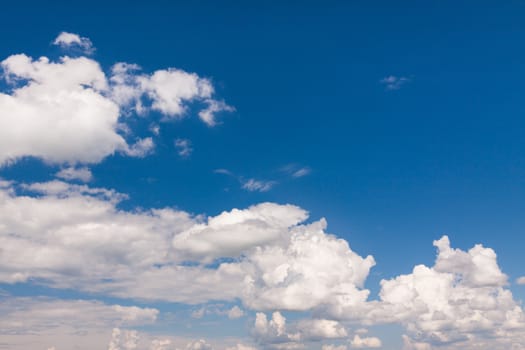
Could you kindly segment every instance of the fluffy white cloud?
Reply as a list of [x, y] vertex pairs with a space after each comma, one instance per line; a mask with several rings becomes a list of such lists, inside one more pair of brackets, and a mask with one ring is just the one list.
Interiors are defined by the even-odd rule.
[[331, 339], [344, 338], [348, 336], [347, 332], [343, 325], [337, 321], [324, 319], [308, 319], [306, 320], [302, 320], [298, 322], [296, 327], [301, 335], [301, 339], [306, 340], [316, 340]]
[[54, 41], [53, 44], [58, 45], [65, 48], [70, 47], [78, 47], [88, 54], [93, 52], [94, 50], [91, 40], [88, 38], [79, 36], [78, 34], [66, 32], [61, 32]]
[[414, 340], [405, 342], [407, 348], [424, 349], [427, 344], [449, 349], [474, 348], [508, 349], [515, 344], [525, 344], [525, 316], [521, 307], [513, 298], [511, 292], [503, 287], [507, 284], [507, 277], [500, 270], [497, 264], [496, 255], [492, 249], [477, 245], [467, 252], [450, 248], [449, 238], [445, 236], [433, 243], [438, 249], [438, 255], [434, 267], [430, 268], [423, 265], [416, 266], [411, 274], [398, 276], [392, 280], [382, 280], [380, 296], [382, 301], [381, 308], [396, 321], [403, 323]]
[[224, 212], [215, 217], [209, 218], [206, 223], [201, 223], [193, 226], [189, 229], [174, 237], [173, 244], [174, 249], [187, 259], [209, 261], [221, 257], [237, 257], [244, 251], [253, 247], [272, 243], [280, 240], [284, 240], [289, 233], [288, 228], [298, 224], [307, 218], [307, 212], [295, 206], [289, 205], [279, 205], [271, 203], [263, 203], [244, 210], [233, 209], [229, 212]]
[[236, 319], [241, 317], [244, 316], [244, 312], [242, 309], [235, 305], [229, 310], [228, 310], [227, 314], [228, 318], [232, 319]]
[[[364, 258], [352, 251], [347, 242], [327, 233], [325, 220], [306, 224], [307, 212], [295, 206], [264, 203], [241, 210], [235, 209], [207, 219], [169, 208], [125, 211], [116, 207], [125, 196], [111, 190], [55, 181], [43, 183], [23, 184], [0, 180], [0, 282], [9, 283], [37, 280], [42, 284], [60, 288], [70, 288], [120, 297], [161, 300], [197, 304], [215, 300], [239, 300], [246, 308], [259, 311], [287, 310], [312, 312], [314, 319], [287, 324], [282, 314], [274, 313], [269, 321], [264, 313], [257, 313], [254, 333], [260, 343], [279, 348], [296, 347], [306, 342], [349, 336], [341, 322], [353, 322], [361, 324], [400, 323], [406, 328], [408, 347], [438, 346], [442, 349], [479, 348], [508, 349], [525, 343], [525, 318], [523, 310], [507, 288], [507, 277], [499, 268], [495, 251], [478, 245], [467, 251], [451, 248], [447, 236], [433, 242], [439, 250], [434, 267], [416, 266], [412, 273], [381, 281], [380, 300], [369, 301], [364, 283], [375, 260], [370, 256]], [[220, 306], [220, 313], [229, 317], [242, 314], [242, 309]], [[353, 343], [370, 347], [378, 342], [360, 335]], [[129, 321], [134, 319], [131, 309], [127, 309]]]
[[11, 94], [0, 93], [0, 165], [27, 155], [37, 157], [51, 163], [95, 163], [117, 151], [127, 151], [127, 143], [116, 131], [119, 114], [119, 106], [101, 93], [108, 88], [105, 76], [98, 63], [85, 57], [74, 58], [64, 57], [58, 62], [50, 62], [45, 56], [35, 61], [24, 54], [11, 56], [3, 61], [1, 65], [7, 77], [11, 79], [28, 81], [24, 86], [15, 88]]
[[274, 312], [270, 321], [264, 313], [257, 313], [253, 331], [254, 336], [259, 343], [265, 347], [280, 348], [294, 348], [300, 341], [300, 333], [290, 333], [287, 331], [286, 318], [279, 312]]
[[203, 339], [198, 339], [200, 340], [193, 341], [187, 344], [186, 349], [187, 350], [213, 350], [213, 347]]
[[516, 279], [516, 283], [520, 285], [525, 285], [525, 276], [521, 277], [520, 277]]
[[108, 346], [108, 350], [135, 350], [138, 346], [139, 336], [137, 331], [131, 330], [126, 330], [122, 331], [118, 328], [114, 328], [112, 333], [112, 337], [110, 341]]
[[[213, 99], [214, 89], [210, 81], [195, 74], [172, 68], [156, 71], [150, 75], [140, 73], [140, 68], [134, 64], [118, 63], [112, 69], [109, 80], [97, 61], [86, 57], [61, 57], [57, 62], [43, 56], [36, 60], [23, 54], [11, 55], [1, 62], [2, 76], [8, 83], [8, 88], [0, 92], [0, 166], [27, 156], [37, 157], [49, 163], [59, 164], [96, 163], [117, 152], [130, 156], [142, 157], [154, 150], [153, 138], [137, 138], [131, 143], [126, 140], [123, 130], [132, 133], [126, 118], [130, 107], [138, 114], [144, 114], [151, 110], [157, 110], [168, 119], [183, 117], [187, 112], [189, 103], [200, 100], [205, 106], [199, 115], [207, 125], [214, 126], [216, 112], [234, 110], [224, 103]], [[63, 32], [55, 41], [56, 45], [68, 46], [75, 45], [86, 46], [89, 40], [75, 34]]]
[[283, 245], [271, 245], [259, 247], [246, 256], [246, 263], [245, 268], [250, 276], [246, 280], [246, 286], [243, 298], [244, 303], [253, 309], [262, 310], [278, 309], [283, 310], [308, 310], [318, 307], [329, 305], [358, 305], [364, 303], [368, 297], [369, 291], [362, 288], [370, 269], [375, 263], [372, 256], [363, 258], [351, 250], [347, 242], [325, 233], [326, 221], [323, 219], [312, 224], [294, 226], [290, 231], [289, 240]]
[[[368, 293], [362, 286], [374, 261], [372, 257], [363, 258], [351, 251], [345, 241], [325, 233], [325, 221], [304, 225], [300, 223], [307, 218], [307, 212], [295, 206], [264, 203], [241, 210], [235, 209], [204, 220], [170, 208], [126, 212], [115, 207], [126, 197], [111, 190], [54, 181], [21, 185], [6, 182], [0, 192], [0, 281], [9, 283], [22, 282], [35, 278], [48, 285], [61, 288], [72, 288], [127, 298], [146, 298], [195, 304], [215, 300], [233, 300], [238, 297], [247, 307], [258, 310], [307, 310], [328, 305], [362, 305], [366, 300]], [[232, 262], [222, 262], [212, 269], [202, 264], [184, 264], [189, 261], [208, 263], [217, 258], [230, 258]], [[18, 195], [19, 187], [33, 196]]]
[[320, 341], [327, 339], [332, 339], [345, 338], [348, 334], [343, 325], [336, 321], [323, 319], [307, 319], [301, 320], [289, 326], [286, 321], [286, 318], [279, 312], [273, 312], [270, 321], [264, 313], [257, 313], [253, 331], [255, 338], [263, 347], [282, 348], [297, 348], [302, 346], [304, 342]]
[[90, 169], [86, 167], [68, 167], [62, 169], [54, 175], [57, 177], [66, 180], [79, 180], [85, 182], [91, 181], [93, 177], [92, 173]]
[[361, 338], [357, 333], [351, 341], [351, 347], [354, 348], [378, 348], [382, 346], [382, 343], [380, 339], [376, 337], [365, 337]]

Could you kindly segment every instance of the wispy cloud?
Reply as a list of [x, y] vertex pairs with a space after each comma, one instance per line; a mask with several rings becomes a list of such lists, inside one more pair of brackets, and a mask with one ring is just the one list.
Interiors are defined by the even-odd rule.
[[92, 180], [93, 176], [92, 177], [92, 173], [89, 168], [85, 167], [67, 167], [69, 168], [64, 168], [55, 174], [56, 177], [61, 178], [67, 180], [79, 180], [84, 182], [88, 182]]
[[234, 174], [230, 171], [228, 169], [218, 168], [220, 169], [215, 169], [213, 172], [217, 174], [222, 174], [232, 176], [234, 176]]
[[187, 158], [192, 154], [193, 150], [192, 146], [191, 145], [191, 141], [187, 139], [183, 139], [179, 138], [174, 141], [174, 145], [177, 150], [178, 155], [182, 157], [183, 158]]
[[242, 189], [251, 192], [266, 192], [272, 189], [276, 185], [278, 184], [278, 181], [272, 180], [267, 180], [251, 178], [246, 179], [242, 176], [239, 176], [227, 169], [223, 168], [218, 168], [213, 171], [214, 173], [219, 174], [226, 175], [235, 178], [240, 184]]
[[387, 91], [388, 90], [397, 90], [401, 88], [404, 85], [410, 82], [411, 80], [410, 78], [403, 76], [398, 76], [390, 75], [380, 80], [380, 83], [384, 85]]
[[284, 173], [293, 178], [300, 178], [306, 176], [310, 174], [312, 170], [311, 168], [307, 166], [303, 166], [293, 163], [291, 163], [281, 168], [280, 171]]
[[242, 188], [248, 191], [253, 192], [266, 192], [270, 190], [273, 186], [277, 184], [277, 181], [273, 181], [259, 180], [251, 178], [246, 180], [242, 180]]

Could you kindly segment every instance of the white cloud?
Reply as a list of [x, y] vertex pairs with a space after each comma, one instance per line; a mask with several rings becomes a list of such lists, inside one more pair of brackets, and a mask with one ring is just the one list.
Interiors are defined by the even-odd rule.
[[397, 90], [401, 88], [401, 87], [412, 80], [407, 77], [390, 75], [380, 80], [380, 83], [384, 85], [387, 90]]
[[215, 114], [222, 111], [232, 112], [236, 109], [228, 105], [223, 101], [218, 101], [211, 99], [206, 101], [208, 105], [207, 107], [199, 112], [199, 118], [209, 126], [215, 126], [217, 122], [216, 123], [216, 118]]
[[12, 349], [34, 349], [34, 344], [39, 344], [41, 348], [52, 347], [59, 349], [103, 349], [107, 342], [108, 329], [115, 327], [123, 327], [145, 325], [154, 323], [160, 311], [150, 308], [141, 308], [134, 306], [109, 305], [98, 301], [88, 300], [64, 300], [39, 297], [35, 298], [23, 297], [8, 297], [0, 299], [0, 335], [3, 344]]
[[525, 285], [525, 276], [521, 277], [520, 277], [516, 279], [516, 283], [520, 285]]
[[263, 347], [278, 348], [297, 348], [302, 346], [304, 342], [319, 341], [329, 339], [337, 339], [344, 338], [348, 336], [346, 329], [338, 321], [322, 319], [304, 319], [288, 326], [286, 319], [280, 312], [277, 311], [272, 313], [270, 321], [264, 313], [257, 313], [253, 331], [255, 338]]
[[139, 82], [141, 87], [149, 96], [153, 100], [152, 108], [169, 117], [181, 117], [186, 113], [185, 101], [190, 101], [194, 99], [208, 99], [212, 96], [214, 89], [210, 81], [200, 77], [194, 73], [190, 73], [174, 68], [166, 70], [158, 70], [148, 77], [144, 76], [139, 77]]
[[434, 267], [429, 268], [423, 265], [416, 266], [411, 274], [399, 276], [393, 279], [381, 281], [381, 289], [380, 296], [383, 303], [381, 307], [386, 314], [405, 325], [413, 339], [406, 347], [415, 349], [424, 348], [427, 344], [439, 346], [447, 349], [482, 348], [501, 349], [510, 348], [513, 343], [525, 343], [525, 316], [521, 307], [513, 298], [511, 292], [503, 287], [507, 284], [507, 277], [500, 270], [497, 264], [496, 255], [492, 249], [477, 245], [467, 252], [450, 248], [449, 238], [445, 236], [433, 243], [438, 249], [438, 256]]
[[226, 350], [258, 350], [254, 347], [250, 346], [239, 343], [235, 345], [236, 346], [226, 348]]
[[66, 167], [68, 168], [63, 168], [55, 174], [56, 177], [67, 180], [79, 180], [85, 182], [90, 182], [93, 177], [92, 173], [90, 169], [86, 167]]
[[152, 323], [156, 321], [159, 311], [152, 308], [141, 308], [133, 306], [108, 305], [98, 301], [82, 300], [64, 300], [45, 298], [6, 297], [0, 303], [0, 309], [2, 316], [0, 320], [0, 329], [5, 333], [20, 334], [40, 332], [60, 327], [78, 330], [100, 328], [106, 329], [113, 326], [134, 326]]
[[376, 337], [365, 337], [361, 338], [357, 333], [352, 340], [351, 343], [351, 347], [354, 348], [378, 348], [382, 346], [382, 343], [380, 339]]
[[133, 330], [129, 330], [122, 331], [118, 328], [114, 328], [112, 333], [112, 337], [110, 341], [108, 346], [108, 350], [132, 350], [137, 348], [139, 339], [138, 332]]
[[23, 79], [29, 81], [26, 85], [13, 90], [12, 94], [0, 94], [0, 165], [24, 156], [32, 156], [40, 158], [50, 163], [96, 163], [117, 151], [126, 149], [126, 141], [116, 131], [119, 114], [119, 108], [114, 102], [103, 96], [102, 92], [108, 88], [104, 74], [97, 62], [84, 57], [76, 58], [63, 57], [59, 62], [50, 62], [47, 58], [43, 57], [36, 61], [22, 54], [11, 56], [0, 64], [10, 79]]
[[321, 319], [308, 319], [306, 320], [302, 320], [298, 322], [296, 328], [299, 332], [302, 335], [299, 337], [303, 340], [307, 340], [309, 341], [316, 340], [333, 339], [344, 338], [348, 336], [347, 332], [343, 325], [337, 321], [333, 320]]
[[66, 32], [61, 32], [54, 41], [53, 44], [58, 45], [64, 48], [71, 47], [78, 47], [82, 49], [85, 53], [89, 54], [93, 52], [94, 48], [90, 39], [85, 37], [82, 37], [77, 34]]
[[347, 350], [347, 346], [345, 345], [340, 345], [326, 344], [322, 346], [322, 350]]
[[219, 174], [227, 175], [231, 176], [235, 176], [232, 172], [227, 169], [220, 168], [218, 169], [213, 170], [214, 173]]
[[308, 225], [299, 225], [291, 229], [289, 239], [284, 245], [270, 245], [256, 248], [253, 252], [246, 256], [247, 270], [250, 278], [246, 280], [246, 286], [243, 298], [245, 305], [257, 310], [279, 309], [284, 310], [307, 310], [328, 305], [333, 305], [337, 308], [341, 304], [355, 307], [366, 302], [369, 291], [362, 288], [371, 267], [376, 264], [372, 256], [363, 258], [351, 250], [346, 241], [325, 233], [326, 221], [323, 219]]
[[303, 167], [301, 168], [296, 170], [292, 173], [292, 177], [297, 178], [303, 177], [311, 173], [311, 169], [308, 167]]
[[286, 318], [279, 312], [273, 312], [272, 317], [269, 321], [267, 317], [264, 313], [257, 313], [253, 331], [253, 333], [256, 339], [263, 347], [272, 348], [284, 348], [294, 348], [300, 341], [300, 333], [288, 333], [286, 323]]
[[[496, 254], [492, 249], [477, 245], [467, 251], [451, 248], [447, 236], [433, 242], [439, 251], [434, 266], [417, 265], [411, 273], [381, 281], [380, 300], [368, 301], [369, 292], [363, 285], [375, 261], [371, 256], [365, 258], [352, 251], [347, 242], [327, 233], [325, 220], [306, 224], [307, 212], [295, 206], [264, 203], [241, 210], [235, 209], [206, 219], [169, 208], [125, 211], [116, 207], [125, 196], [111, 190], [56, 181], [23, 185], [3, 180], [0, 184], [0, 281], [7, 283], [23, 282], [33, 279], [52, 287], [73, 289], [131, 299], [136, 298], [198, 304], [213, 300], [240, 301], [245, 308], [260, 311], [286, 310], [311, 312], [314, 318], [287, 324], [282, 314], [274, 313], [270, 321], [261, 312], [257, 317], [256, 326], [259, 342], [277, 347], [296, 347], [306, 342], [345, 336], [347, 331], [340, 322], [363, 324], [399, 323], [404, 326], [412, 348], [427, 344], [445, 349], [477, 348], [508, 349], [525, 342], [525, 315], [507, 287], [507, 277], [498, 267]], [[220, 311], [225, 317], [238, 311], [220, 306]], [[21, 190], [34, 196], [18, 194]]]
[[266, 192], [268, 191], [277, 184], [275, 181], [271, 181], [259, 180], [253, 179], [242, 180], [242, 188], [248, 191], [253, 192]]
[[177, 151], [178, 155], [184, 158], [188, 158], [191, 154], [193, 151], [193, 149], [191, 145], [191, 141], [187, 139], [179, 139], [181, 138], [174, 140], [174, 144]]
[[130, 156], [135, 157], [142, 158], [152, 153], [152, 152], [154, 148], [154, 143], [152, 138], [151, 137], [147, 137], [147, 138], [140, 139], [135, 143], [132, 145], [125, 148], [124, 153]]
[[156, 339], [154, 340], [153, 340], [149, 349], [150, 350], [168, 350], [168, 348], [172, 343], [172, 341], [168, 339], [164, 339], [160, 340]]
[[197, 224], [175, 236], [173, 240], [173, 247], [184, 258], [192, 260], [203, 260], [209, 262], [216, 258], [223, 257], [237, 257], [244, 251], [256, 246], [270, 244], [286, 237], [289, 233], [288, 228], [298, 224], [307, 218], [307, 212], [293, 205], [279, 205], [271, 203], [263, 203], [244, 210], [233, 209], [229, 212], [224, 212], [217, 216], [208, 218], [207, 223]]
[[187, 344], [186, 349], [187, 350], [213, 350], [213, 347], [203, 339], [198, 340], [194, 341], [193, 341]]
[[229, 311], [228, 309], [227, 315], [229, 319], [236, 319], [240, 318], [244, 316], [244, 312], [242, 309], [235, 305]]
[[[57, 164], [99, 163], [105, 158], [116, 153], [137, 157], [144, 157], [153, 151], [155, 141], [151, 138], [138, 138], [135, 144], [130, 145], [124, 136], [132, 136], [133, 132], [128, 121], [130, 111], [143, 115], [154, 109], [168, 119], [181, 118], [187, 113], [189, 104], [195, 101], [207, 104], [199, 117], [210, 126], [215, 124], [215, 114], [221, 110], [230, 111], [234, 109], [213, 99], [214, 89], [210, 81], [195, 74], [172, 68], [154, 71], [151, 75], [141, 73], [138, 64], [118, 63], [113, 67], [108, 80], [98, 61], [85, 57], [61, 57], [57, 62], [44, 57], [34, 60], [23, 53], [8, 57], [0, 63], [3, 72], [2, 76], [9, 85], [0, 92], [0, 167], [27, 156], [39, 158], [48, 163]], [[63, 33], [54, 41], [60, 45], [84, 45], [87, 39], [71, 33]]]
[[402, 335], [403, 343], [403, 350], [431, 350], [432, 348], [430, 344], [423, 342], [419, 342], [415, 341], [406, 335]]

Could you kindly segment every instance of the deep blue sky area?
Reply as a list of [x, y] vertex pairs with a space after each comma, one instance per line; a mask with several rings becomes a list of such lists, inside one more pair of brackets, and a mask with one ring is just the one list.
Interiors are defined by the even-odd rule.
[[[137, 63], [147, 72], [166, 67], [177, 67], [212, 79], [219, 97], [236, 108], [236, 112], [220, 114], [221, 125], [211, 129], [193, 117], [163, 125], [155, 154], [142, 160], [117, 155], [93, 168], [93, 186], [110, 187], [131, 196], [122, 206], [144, 208], [173, 206], [198, 214], [215, 215], [222, 211], [266, 201], [295, 204], [310, 211], [312, 220], [326, 216], [329, 231], [348, 240], [354, 250], [363, 255], [372, 254], [378, 262], [369, 279], [370, 289], [377, 290], [377, 280], [407, 272], [417, 263], [432, 264], [434, 257], [432, 241], [448, 233], [454, 246], [466, 249], [477, 243], [496, 249], [501, 267], [512, 280], [524, 274], [523, 262], [525, 215], [525, 1], [192, 1], [114, 2], [91, 1], [87, 2], [23, 2], [0, 12], [0, 58], [22, 52], [30, 55], [56, 57], [62, 53], [49, 43], [62, 30], [89, 36], [97, 50], [93, 57], [108, 69], [117, 61]], [[53, 172], [38, 161], [27, 160], [1, 170], [1, 177], [42, 181]], [[244, 192], [235, 177], [214, 173], [214, 169], [227, 169], [239, 177], [278, 181], [269, 192]], [[188, 160], [178, 157], [173, 146], [174, 138], [190, 138], [194, 152]], [[282, 168], [291, 164], [312, 169], [310, 175], [293, 180]], [[380, 81], [389, 75], [409, 79], [397, 89], [390, 90]], [[516, 298], [525, 298], [524, 286], [512, 286]], [[137, 117], [137, 125], [148, 125]]]

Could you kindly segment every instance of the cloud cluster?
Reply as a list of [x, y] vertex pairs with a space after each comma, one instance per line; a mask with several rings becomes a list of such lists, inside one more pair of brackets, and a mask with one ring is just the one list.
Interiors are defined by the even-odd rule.
[[[98, 301], [88, 300], [64, 300], [47, 298], [9, 297], [0, 298], [0, 312], [2, 316], [0, 320], [0, 338], [8, 344], [10, 349], [43, 349], [47, 348], [66, 349], [78, 348], [83, 349], [106, 349], [108, 333], [113, 327], [131, 327], [151, 324], [156, 321], [159, 313], [157, 309], [132, 306], [110, 305]], [[120, 349], [114, 341], [114, 349]]]
[[[214, 88], [210, 81], [195, 74], [172, 68], [155, 71], [151, 74], [140, 73], [139, 67], [135, 64], [117, 63], [112, 69], [109, 78], [98, 62], [85, 56], [73, 57], [64, 56], [55, 62], [46, 57], [34, 59], [24, 54], [16, 54], [5, 58], [0, 64], [7, 87], [0, 94], [0, 166], [13, 162], [23, 157], [36, 157], [53, 164], [97, 163], [116, 152], [133, 157], [142, 157], [153, 151], [154, 143], [152, 138], [131, 137], [123, 131], [130, 131], [126, 116], [130, 105], [134, 106], [134, 112], [144, 114], [151, 110], [160, 112], [167, 119], [183, 117], [188, 111], [189, 103], [199, 101], [205, 105], [200, 118], [210, 126], [216, 125], [215, 114], [223, 110], [233, 110], [228, 105], [213, 98]], [[55, 44], [63, 46], [79, 45], [87, 49], [91, 48], [90, 41], [75, 34], [63, 32], [56, 38]]]
[[433, 243], [438, 249], [438, 255], [434, 266], [429, 268], [423, 265], [416, 266], [411, 274], [398, 276], [392, 280], [382, 280], [380, 294], [383, 310], [397, 321], [405, 325], [412, 339], [407, 337], [406, 342], [415, 348], [438, 346], [452, 349], [469, 347], [490, 348], [495, 349], [516, 348], [514, 344], [525, 344], [525, 317], [522, 307], [514, 300], [510, 291], [504, 288], [507, 283], [507, 276], [501, 272], [497, 263], [496, 254], [492, 249], [477, 245], [466, 252], [459, 249], [450, 248], [449, 237], [445, 236]]
[[[197, 116], [208, 126], [217, 125], [216, 113], [234, 109], [214, 98], [214, 86], [208, 79], [172, 67], [145, 74], [137, 64], [116, 63], [107, 74], [98, 62], [85, 56], [73, 57], [65, 56], [55, 61], [45, 57], [34, 59], [24, 54], [11, 55], [0, 63], [7, 86], [0, 94], [0, 167], [28, 156], [36, 157], [48, 163], [62, 166], [55, 176], [67, 181], [28, 183], [0, 180], [0, 283], [30, 283], [122, 298], [200, 304], [227, 300], [230, 306], [213, 309], [205, 306], [193, 313], [197, 319], [211, 312], [235, 319], [255, 310], [254, 338], [264, 348], [288, 349], [301, 347], [312, 342], [326, 350], [382, 347], [381, 339], [350, 330], [356, 325], [400, 324], [405, 328], [404, 349], [525, 349], [525, 313], [508, 288], [508, 278], [498, 266], [496, 252], [479, 244], [467, 251], [452, 248], [447, 236], [433, 242], [438, 251], [434, 266], [416, 265], [411, 273], [382, 280], [378, 300], [371, 300], [364, 284], [376, 260], [371, 256], [364, 257], [352, 250], [348, 242], [328, 233], [325, 219], [307, 223], [308, 214], [304, 209], [288, 204], [263, 203], [206, 217], [171, 208], [123, 210], [119, 204], [128, 197], [114, 190], [67, 182], [74, 181], [89, 182], [93, 176], [86, 164], [94, 164], [117, 152], [132, 157], [144, 157], [153, 151], [160, 122], [184, 118], [195, 101], [201, 109]], [[141, 345], [139, 333], [124, 327], [155, 322], [159, 312], [155, 309], [105, 304], [97, 301], [33, 299], [7, 297], [0, 301], [0, 330], [7, 343], [27, 331], [51, 338], [50, 329], [59, 330], [63, 339], [70, 339], [83, 327], [90, 328], [100, 340], [112, 329], [108, 349], [136, 349], [148, 346], [152, 349], [212, 350], [210, 343], [201, 339], [174, 346], [170, 340], [156, 339]], [[137, 137], [131, 129], [132, 114], [144, 115], [160, 114], [160, 120], [152, 121], [152, 137]], [[54, 42], [65, 49], [80, 48], [86, 53], [93, 49], [90, 40], [64, 31]], [[236, 177], [245, 190], [265, 192], [277, 182], [241, 178], [224, 169], [215, 171]], [[387, 89], [394, 90], [407, 82], [408, 78], [391, 76], [381, 80]], [[291, 165], [284, 169], [290, 179], [308, 175], [310, 168]], [[181, 156], [191, 155], [190, 140], [177, 139], [174, 144]], [[288, 322], [283, 314], [288, 311], [307, 313], [312, 317]], [[239, 343], [230, 349], [249, 350], [254, 348]], [[96, 348], [100, 343], [86, 343], [86, 348]], [[342, 345], [320, 344], [328, 340]]]
[[[433, 267], [417, 265], [412, 273], [381, 281], [380, 300], [368, 300], [369, 292], [363, 285], [375, 262], [373, 256], [362, 257], [353, 251], [346, 241], [327, 233], [325, 220], [304, 224], [308, 212], [295, 206], [264, 203], [240, 210], [236, 209], [206, 218], [170, 208], [126, 211], [117, 209], [118, 203], [127, 197], [112, 190], [57, 181], [29, 184], [1, 181], [0, 193], [0, 280], [6, 284], [33, 280], [53, 287], [68, 288], [120, 297], [171, 301], [195, 304], [216, 300], [241, 301], [248, 309], [262, 311], [284, 310], [313, 312], [315, 319], [298, 321], [287, 331], [283, 314], [275, 313], [269, 322], [263, 313], [258, 315], [258, 339], [267, 343], [300, 343], [347, 336], [353, 347], [375, 347], [379, 339], [350, 336], [340, 322], [369, 324], [400, 323], [407, 329], [406, 343], [454, 349], [469, 346], [487, 346], [497, 349], [524, 343], [525, 317], [521, 307], [506, 287], [507, 277], [499, 268], [495, 251], [478, 245], [467, 251], [451, 248], [447, 236], [434, 242], [439, 254]], [[233, 307], [226, 313], [233, 319], [244, 313], [239, 307]]]

